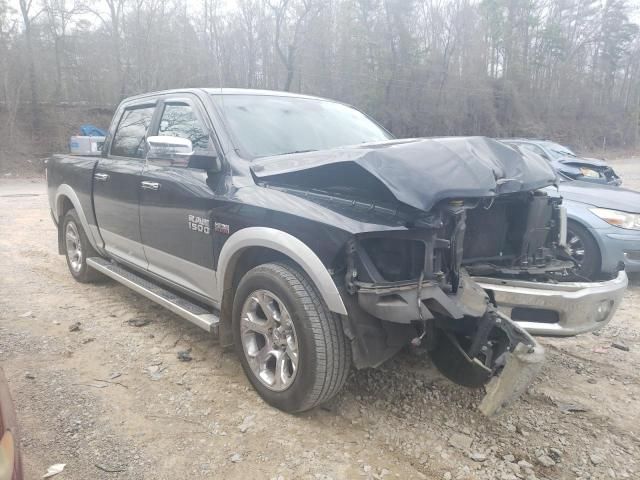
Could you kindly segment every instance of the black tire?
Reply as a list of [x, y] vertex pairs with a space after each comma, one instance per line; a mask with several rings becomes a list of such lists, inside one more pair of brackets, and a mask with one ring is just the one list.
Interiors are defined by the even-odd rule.
[[[88, 240], [77, 213], [74, 209], [70, 209], [64, 216], [61, 224], [62, 232], [62, 240], [68, 267], [70, 272], [76, 281], [83, 283], [92, 283], [102, 279], [102, 275], [88, 266], [86, 262], [87, 258], [100, 256], [91, 245]], [[72, 253], [67, 236], [68, 228], [75, 232], [80, 250], [80, 256], [76, 262], [76, 257]]]
[[[233, 314], [233, 328], [234, 342], [245, 373], [255, 389], [267, 403], [283, 411], [291, 413], [306, 411], [326, 402], [336, 395], [344, 385], [351, 366], [351, 348], [343, 331], [340, 318], [330, 311], [308, 278], [296, 267], [280, 263], [270, 263], [257, 266], [244, 275], [239, 284], [234, 297]], [[293, 323], [297, 352], [297, 368], [290, 385], [281, 391], [275, 391], [266, 386], [249, 364], [248, 356], [241, 331], [241, 316], [243, 309], [255, 296], [256, 292], [267, 292], [272, 294], [283, 304]]]
[[436, 331], [437, 333], [435, 348], [430, 353], [431, 358], [438, 371], [454, 383], [470, 388], [479, 388], [486, 384], [491, 378], [491, 374], [476, 364], [468, 361], [449, 337], [443, 331]]
[[580, 265], [577, 274], [581, 277], [593, 280], [597, 277], [600, 272], [601, 266], [601, 253], [595, 239], [592, 235], [586, 228], [574, 221], [569, 221], [567, 227], [567, 244], [572, 256]]

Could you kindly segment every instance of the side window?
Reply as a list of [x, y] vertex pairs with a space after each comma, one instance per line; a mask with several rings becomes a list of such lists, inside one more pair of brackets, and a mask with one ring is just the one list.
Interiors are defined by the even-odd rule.
[[174, 136], [189, 139], [192, 143], [194, 152], [207, 150], [209, 145], [209, 137], [208, 133], [196, 115], [191, 106], [181, 103], [169, 103], [165, 105], [160, 122], [158, 133], [161, 136]]
[[110, 155], [139, 158], [142, 158], [145, 150], [145, 138], [146, 132], [151, 122], [155, 106], [144, 106], [146, 107], [129, 108], [125, 109], [119, 123], [114, 136], [111, 147]]

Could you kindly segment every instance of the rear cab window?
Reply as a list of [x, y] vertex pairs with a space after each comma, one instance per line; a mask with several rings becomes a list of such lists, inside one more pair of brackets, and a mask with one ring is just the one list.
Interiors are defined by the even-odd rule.
[[151, 124], [155, 107], [154, 105], [145, 105], [143, 106], [134, 106], [125, 108], [123, 112], [115, 132], [113, 140], [111, 144], [110, 154], [114, 156], [137, 158], [143, 158], [145, 153], [145, 144], [146, 132]]

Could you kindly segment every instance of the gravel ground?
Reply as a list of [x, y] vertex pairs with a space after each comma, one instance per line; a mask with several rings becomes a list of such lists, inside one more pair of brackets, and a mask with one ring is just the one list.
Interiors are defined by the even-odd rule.
[[[374, 479], [573, 479], [640, 478], [640, 315], [640, 279], [634, 279], [614, 320], [600, 332], [569, 339], [542, 340], [549, 354], [542, 374], [522, 399], [498, 418], [486, 419], [475, 410], [482, 393], [455, 386], [439, 375], [426, 357], [406, 352], [376, 370], [353, 372], [342, 395], [329, 407], [298, 416], [286, 415], [265, 405], [246, 381], [235, 355], [220, 349], [214, 338], [113, 282], [85, 286], [72, 280], [62, 256], [57, 255], [55, 230], [49, 215], [44, 184], [39, 180], [0, 180], [0, 360], [9, 380], [21, 426], [26, 479], [41, 478], [51, 463], [67, 464], [57, 479], [304, 478], [315, 479], [369, 478]], [[614, 162], [626, 185], [640, 189], [640, 161], [622, 160]], [[192, 362], [180, 362], [176, 352], [191, 349]], [[613, 342], [627, 344], [629, 352], [611, 347]]]

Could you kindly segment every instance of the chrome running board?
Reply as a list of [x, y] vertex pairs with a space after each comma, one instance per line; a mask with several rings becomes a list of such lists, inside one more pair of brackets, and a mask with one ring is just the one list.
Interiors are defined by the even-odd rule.
[[105, 275], [126, 286], [141, 295], [159, 304], [174, 313], [209, 332], [215, 332], [219, 323], [219, 317], [210, 311], [175, 293], [170, 291], [159, 285], [117, 264], [100, 257], [92, 257], [87, 259], [87, 265]]

